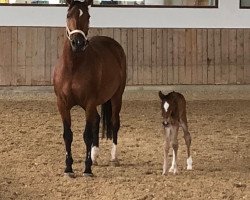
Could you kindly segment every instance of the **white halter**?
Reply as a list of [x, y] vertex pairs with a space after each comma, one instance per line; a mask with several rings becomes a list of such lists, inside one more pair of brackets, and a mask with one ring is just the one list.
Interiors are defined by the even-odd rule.
[[78, 29], [71, 31], [69, 29], [67, 25], [66, 28], [66, 34], [69, 40], [72, 41], [71, 37], [70, 36], [75, 33], [79, 33], [83, 35], [84, 39], [87, 40], [87, 38], [85, 34], [82, 30], [78, 30]]

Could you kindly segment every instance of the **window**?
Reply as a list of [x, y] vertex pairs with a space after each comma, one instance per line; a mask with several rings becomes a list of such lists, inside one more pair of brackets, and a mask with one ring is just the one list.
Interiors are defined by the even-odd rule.
[[211, 7], [217, 7], [218, 5], [218, 0], [136, 0], [138, 1], [132, 0], [94, 0], [94, 6], [140, 6], [138, 7], [143, 6], [143, 7], [147, 6], [166, 7]]
[[[94, 0], [93, 2], [93, 6], [108, 6], [117, 7], [115, 6], [124, 7], [175, 7], [218, 7], [218, 0], [136, 0], [138, 1], [132, 0]], [[0, 0], [1, 5], [2, 4], [31, 4], [35, 5], [40, 4], [42, 5], [47, 4], [57, 4], [63, 5], [65, 4], [65, 0]], [[244, 0], [247, 1], [249, 0]]]
[[250, 8], [250, 0], [241, 0], [240, 3], [240, 8]]
[[0, 0], [0, 3], [3, 4], [42, 4], [40, 5], [44, 4], [42, 5], [47, 4], [64, 4], [65, 2], [65, 0]]

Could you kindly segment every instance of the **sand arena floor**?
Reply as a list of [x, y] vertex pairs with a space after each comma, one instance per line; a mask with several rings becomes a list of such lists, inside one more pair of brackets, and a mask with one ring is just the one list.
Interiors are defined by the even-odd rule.
[[231, 200], [250, 199], [250, 99], [248, 93], [205, 92], [183, 93], [187, 100], [187, 113], [190, 132], [193, 140], [191, 149], [194, 171], [186, 171], [186, 150], [181, 129], [179, 135], [179, 155], [178, 159], [179, 175], [161, 176], [163, 156], [162, 147], [163, 142], [161, 121], [160, 104], [156, 91], [127, 91], [124, 96], [123, 107], [121, 113], [121, 127], [119, 136], [118, 152], [121, 166], [117, 167], [111, 166], [109, 162], [111, 146], [111, 141], [100, 140], [100, 156], [98, 161], [99, 165], [93, 167], [94, 178], [87, 178], [82, 176], [83, 166], [83, 160], [85, 156], [85, 146], [82, 139], [82, 134], [85, 122], [83, 110], [76, 106], [72, 111], [72, 128], [74, 135], [72, 150], [74, 161], [73, 167], [77, 178], [71, 179], [63, 176], [65, 154], [61, 120], [56, 107], [55, 97], [53, 93], [41, 90], [37, 92], [16, 92], [5, 90], [0, 93], [0, 199], [4, 200], [15, 199], [50, 199], [54, 200], [63, 199], [76, 200], [80, 199], [115, 200], [139, 200], [164, 199], [168, 200], [199, 199], [226, 199]]

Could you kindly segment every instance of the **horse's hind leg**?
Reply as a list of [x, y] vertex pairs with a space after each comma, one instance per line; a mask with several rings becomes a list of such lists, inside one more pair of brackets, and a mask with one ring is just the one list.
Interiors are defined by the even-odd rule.
[[70, 109], [65, 106], [63, 102], [58, 99], [57, 103], [59, 112], [60, 112], [63, 124], [63, 136], [65, 144], [66, 150], [66, 161], [65, 159], [66, 167], [64, 173], [69, 176], [73, 178], [74, 174], [72, 167], [73, 161], [71, 150], [71, 146], [73, 139], [73, 134], [71, 130], [71, 122]]
[[92, 144], [93, 146], [95, 145], [96, 147], [99, 146], [99, 141], [98, 137], [99, 129], [100, 117], [96, 109], [96, 107], [88, 107], [86, 110], [86, 123], [85, 130], [83, 136], [86, 147], [86, 155], [85, 166], [84, 175], [87, 176], [93, 176], [91, 168], [92, 164], [91, 152]]
[[116, 96], [111, 99], [112, 111], [112, 115], [111, 120], [112, 126], [113, 140], [111, 154], [111, 160], [112, 164], [117, 165], [119, 165], [119, 162], [117, 156], [117, 150], [118, 136], [118, 132], [120, 128], [120, 114], [119, 114], [121, 110], [122, 100], [122, 96], [120, 95], [118, 96]]
[[187, 163], [187, 170], [192, 170], [192, 158], [190, 154], [191, 138], [191, 136], [188, 130], [187, 120], [185, 116], [183, 119], [182, 119], [180, 124], [183, 130], [184, 134], [184, 138], [187, 148], [187, 156], [188, 154]]

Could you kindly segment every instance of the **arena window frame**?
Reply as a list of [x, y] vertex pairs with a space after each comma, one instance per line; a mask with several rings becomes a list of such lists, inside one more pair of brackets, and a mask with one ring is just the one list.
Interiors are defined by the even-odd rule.
[[[218, 1], [220, 0], [214, 0], [214, 1], [213, 5], [181, 5], [163, 5], [152, 5], [148, 4], [148, 5], [143, 4], [139, 5], [140, 4], [135, 5], [131, 5], [115, 4], [110, 3], [104, 4], [95, 4], [95, 3], [91, 6], [96, 7], [127, 7], [144, 8], [142, 7], [149, 8], [218, 8]], [[109, 2], [112, 0], [104, 0], [104, 2]], [[131, 2], [135, 2], [137, 1], [133, 1], [131, 0]], [[117, 2], [119, 1], [115, 1], [113, 2]], [[206, 0], [208, 1], [210, 0]]]
[[[250, 0], [246, 1], [247, 0], [240, 0], [239, 3], [239, 8], [242, 9], [250, 9]], [[248, 5], [245, 5], [246, 4]]]
[[[137, 4], [133, 5], [117, 4], [112, 4], [112, 3], [113, 0], [104, 0], [104, 2], [111, 2], [111, 3], [103, 4], [97, 4], [94, 0], [94, 2], [92, 5], [92, 7], [117, 7], [122, 8], [122, 7], [126, 8], [130, 7], [128, 8], [218, 8], [218, 1], [220, 0], [212, 0], [213, 1], [213, 5], [169, 5], [153, 5], [147, 4], [149, 5], [141, 4], [142, 5]], [[22, 0], [27, 3], [10, 3], [6, 1], [11, 1], [9, 0], [0, 0], [0, 6], [33, 6], [60, 7], [65, 7], [67, 6], [66, 3], [62, 3], [66, 1], [64, 0], [60, 0], [63, 2], [58, 4], [56, 3], [49, 3], [48, 4], [49, 0], [30, 0], [33, 1], [29, 3], [25, 0]], [[130, 0], [128, 1], [135, 2], [139, 2]], [[113, 2], [115, 2], [122, 1], [120, 0], [116, 1]], [[210, 0], [206, 0], [209, 1], [211, 1]], [[141, 0], [144, 1], [146, 0]]]

